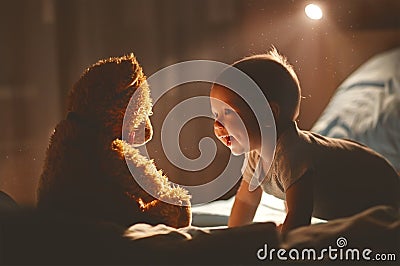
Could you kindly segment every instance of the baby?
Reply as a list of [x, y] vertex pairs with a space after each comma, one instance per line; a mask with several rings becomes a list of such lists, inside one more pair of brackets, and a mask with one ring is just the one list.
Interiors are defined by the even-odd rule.
[[[287, 213], [284, 223], [280, 227], [282, 232], [310, 224], [312, 216], [327, 220], [349, 216], [376, 205], [388, 205], [399, 208], [400, 178], [385, 158], [371, 149], [353, 141], [329, 138], [308, 131], [300, 130], [295, 122], [299, 113], [301, 89], [296, 73], [286, 59], [274, 48], [266, 54], [251, 56], [235, 62], [232, 66], [248, 75], [259, 87], [267, 99], [275, 120], [277, 141], [273, 159], [270, 168], [262, 150], [261, 143], [270, 140], [273, 136], [262, 136], [260, 127], [255, 116], [244, 100], [236, 93], [224, 86], [214, 83], [210, 92], [211, 109], [215, 117], [214, 133], [231, 151], [235, 155], [245, 154], [247, 163], [244, 167], [241, 184], [237, 192], [229, 220], [228, 226], [233, 227], [251, 223], [264, 191], [286, 201]], [[264, 180], [253, 191], [249, 186], [253, 177], [257, 180]]]

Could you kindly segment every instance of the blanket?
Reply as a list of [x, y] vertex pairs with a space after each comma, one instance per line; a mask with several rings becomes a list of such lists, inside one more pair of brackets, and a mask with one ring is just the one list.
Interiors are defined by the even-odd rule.
[[[347, 264], [375, 262], [376, 255], [391, 256], [387, 264], [398, 265], [399, 258], [400, 215], [397, 211], [385, 206], [377, 206], [354, 216], [296, 229], [283, 236], [278, 234], [275, 224], [270, 222], [252, 224], [237, 228], [224, 228], [216, 227], [206, 228], [193, 226], [177, 229], [163, 225], [152, 226], [147, 224], [136, 224], [126, 229], [114, 224], [105, 222], [83, 221], [76, 217], [58, 216], [45, 216], [34, 210], [4, 211], [0, 214], [0, 264], [9, 265], [58, 265], [63, 264], [78, 265], [178, 265], [242, 265], [294, 263], [299, 262], [333, 264], [340, 262]], [[357, 260], [342, 260], [329, 258], [326, 252], [321, 257], [321, 250], [330, 248], [335, 248], [337, 257], [341, 248], [344, 253], [348, 248], [372, 251], [367, 254], [368, 258]], [[315, 249], [317, 256], [304, 258], [296, 257], [295, 249], [301, 253], [303, 248]]]

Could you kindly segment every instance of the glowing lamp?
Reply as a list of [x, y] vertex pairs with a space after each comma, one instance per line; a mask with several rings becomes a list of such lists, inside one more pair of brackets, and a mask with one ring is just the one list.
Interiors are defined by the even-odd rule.
[[313, 4], [308, 4], [305, 8], [305, 12], [306, 14], [310, 19], [317, 20], [321, 19], [323, 15], [321, 8], [317, 5]]

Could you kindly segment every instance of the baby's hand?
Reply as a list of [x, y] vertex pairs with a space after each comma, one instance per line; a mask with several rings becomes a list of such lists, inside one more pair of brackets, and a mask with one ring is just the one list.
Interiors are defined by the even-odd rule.
[[279, 224], [278, 226], [277, 224], [277, 229], [278, 233], [281, 233], [283, 224]]

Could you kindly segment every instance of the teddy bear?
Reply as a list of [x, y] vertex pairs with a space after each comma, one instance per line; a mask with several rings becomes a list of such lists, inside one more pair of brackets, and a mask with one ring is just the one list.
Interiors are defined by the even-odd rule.
[[[126, 226], [138, 223], [163, 224], [177, 228], [191, 225], [191, 213], [190, 196], [188, 191], [177, 185], [171, 183], [161, 170], [157, 169], [154, 162], [140, 153], [138, 147], [151, 139], [153, 132], [149, 117], [152, 113], [152, 103], [149, 87], [142, 69], [134, 54], [101, 60], [86, 69], [78, 81], [74, 85], [68, 96], [67, 115], [56, 127], [51, 137], [37, 191], [37, 208], [41, 211], [66, 214], [81, 218], [115, 223]], [[145, 181], [147, 185], [146, 191], [137, 183], [138, 178]], [[133, 165], [134, 171], [129, 171], [127, 163]], [[128, 136], [126, 140], [121, 139], [123, 133]]]

